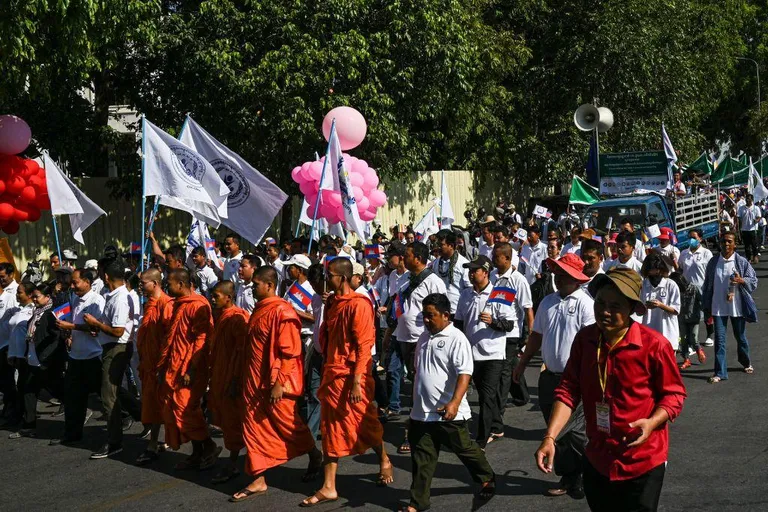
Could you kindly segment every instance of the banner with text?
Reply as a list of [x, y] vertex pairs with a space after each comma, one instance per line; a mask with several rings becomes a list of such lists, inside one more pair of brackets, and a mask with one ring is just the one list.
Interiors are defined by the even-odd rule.
[[599, 158], [600, 168], [600, 194], [615, 194], [630, 193], [636, 190], [665, 191], [667, 184], [667, 162], [664, 151], [647, 151], [643, 152], [615, 153], [601, 154]]

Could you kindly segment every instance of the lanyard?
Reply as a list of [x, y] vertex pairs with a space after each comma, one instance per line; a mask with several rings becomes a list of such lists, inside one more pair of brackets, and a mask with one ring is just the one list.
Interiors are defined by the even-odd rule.
[[[604, 367], [601, 371], [600, 362], [600, 355], [603, 342], [602, 333], [599, 338], [597, 352], [597, 365], [599, 382], [603, 396], [603, 403], [605, 400], [605, 391], [607, 383], [608, 371], [608, 357], [607, 355]], [[621, 337], [608, 347], [608, 356], [612, 351], [625, 337], [629, 329], [627, 329]]]

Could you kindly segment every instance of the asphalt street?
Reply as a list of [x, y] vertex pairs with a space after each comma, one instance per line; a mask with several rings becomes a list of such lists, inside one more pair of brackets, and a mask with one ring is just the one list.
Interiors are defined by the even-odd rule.
[[[166, 452], [155, 465], [144, 469], [133, 464], [146, 443], [136, 436], [142, 427], [136, 424], [126, 435], [124, 452], [113, 459], [92, 461], [87, 456], [106, 440], [105, 423], [92, 418], [85, 428], [86, 441], [79, 447], [48, 446], [48, 439], [60, 435], [64, 422], [49, 415], [56, 409], [41, 400], [38, 439], [8, 440], [6, 431], [0, 431], [0, 462], [2, 469], [0, 508], [5, 511], [28, 510], [233, 510], [295, 510], [299, 502], [318, 488], [321, 482], [302, 483], [300, 479], [307, 461], [303, 457], [267, 473], [269, 493], [240, 504], [229, 504], [226, 498], [249, 482], [246, 475], [220, 486], [209, 484], [215, 470], [203, 472], [178, 472], [172, 467], [192, 450], [187, 444], [179, 453]], [[760, 284], [755, 298], [760, 311], [758, 324], [748, 324], [747, 330], [755, 374], [745, 375], [736, 359], [736, 345], [730, 332], [728, 336], [729, 380], [716, 385], [706, 383], [713, 370], [713, 348], [705, 348], [709, 359], [705, 365], [696, 365], [683, 373], [688, 395], [683, 412], [671, 428], [671, 445], [660, 509], [667, 511], [687, 510], [748, 511], [768, 510], [768, 393], [768, 353], [763, 346], [767, 339], [768, 263], [756, 266]], [[432, 489], [432, 510], [462, 510], [588, 511], [587, 503], [566, 497], [548, 498], [542, 492], [557, 479], [538, 472], [532, 457], [546, 428], [536, 402], [537, 360], [526, 370], [532, 393], [532, 404], [506, 410], [506, 437], [488, 446], [487, 455], [497, 475], [498, 495], [487, 504], [473, 501], [474, 483], [453, 453], [442, 453]], [[377, 462], [373, 453], [341, 460], [338, 479], [340, 501], [316, 507], [323, 511], [346, 509], [369, 510], [392, 510], [407, 499], [410, 482], [410, 457], [396, 454], [405, 419], [385, 425], [386, 447], [396, 468], [394, 484], [387, 488], [376, 487]]]

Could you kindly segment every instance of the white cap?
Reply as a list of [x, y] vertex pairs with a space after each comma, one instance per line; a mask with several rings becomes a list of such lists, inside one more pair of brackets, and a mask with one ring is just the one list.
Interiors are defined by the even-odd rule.
[[298, 267], [302, 268], [306, 270], [312, 265], [311, 260], [306, 256], [302, 254], [292, 256], [288, 261], [284, 262], [286, 266], [294, 265]]
[[362, 264], [353, 261], [352, 266], [352, 274], [354, 275], [358, 275], [362, 276], [365, 274], [365, 270]]
[[66, 260], [76, 260], [78, 257], [77, 253], [69, 249], [64, 249], [62, 252], [62, 257]]
[[84, 269], [89, 270], [97, 270], [98, 268], [98, 261], [95, 259], [90, 259], [86, 261], [84, 265]]

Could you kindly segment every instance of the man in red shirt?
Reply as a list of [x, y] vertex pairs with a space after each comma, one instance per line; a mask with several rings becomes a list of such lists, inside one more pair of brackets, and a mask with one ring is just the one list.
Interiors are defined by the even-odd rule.
[[583, 403], [588, 443], [585, 452], [583, 486], [591, 511], [614, 511], [618, 510], [653, 511], [657, 510], [668, 454], [668, 421], [673, 421], [681, 411], [686, 394], [671, 345], [661, 334], [631, 319], [632, 312], [642, 314], [645, 308], [640, 301], [641, 279], [637, 273], [629, 269], [618, 268], [594, 277], [589, 287], [590, 294], [595, 297], [594, 312], [596, 323], [582, 329], [576, 336], [566, 368], [555, 394], [555, 403], [545, 436], [535, 455], [539, 469], [546, 473], [552, 472], [555, 450], [555, 440], [578, 404]]

